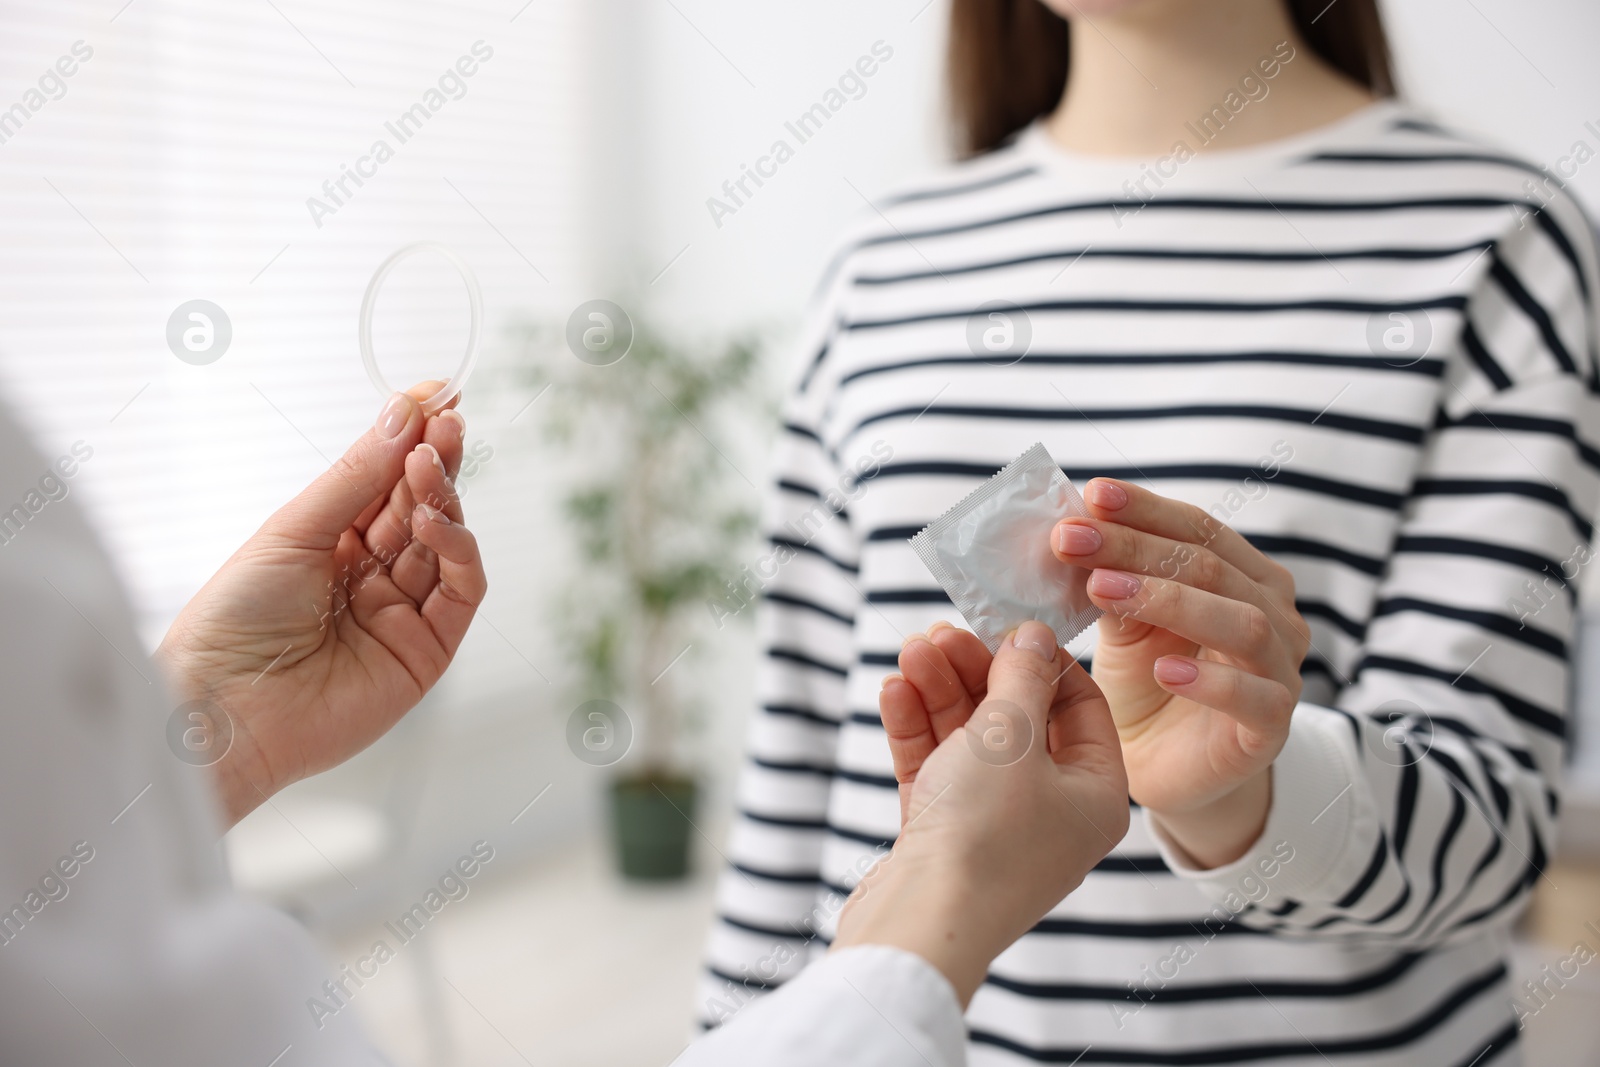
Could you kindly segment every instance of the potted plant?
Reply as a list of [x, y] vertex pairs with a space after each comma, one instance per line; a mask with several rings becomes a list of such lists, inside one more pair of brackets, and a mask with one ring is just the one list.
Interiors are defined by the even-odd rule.
[[731, 585], [754, 544], [753, 488], [712, 438], [726, 436], [731, 424], [753, 437], [750, 415], [768, 410], [756, 383], [757, 345], [745, 339], [728, 343], [709, 353], [682, 347], [640, 329], [618, 361], [601, 366], [579, 358], [545, 332], [534, 332], [534, 376], [552, 392], [540, 407], [548, 437], [565, 451], [563, 510], [581, 564], [567, 583], [554, 628], [574, 664], [577, 708], [569, 719], [568, 742], [585, 762], [619, 766], [610, 788], [613, 839], [621, 872], [632, 879], [678, 879], [686, 874], [698, 784], [684, 753], [686, 737], [699, 723], [692, 665], [722, 621], [710, 605], [727, 602]]

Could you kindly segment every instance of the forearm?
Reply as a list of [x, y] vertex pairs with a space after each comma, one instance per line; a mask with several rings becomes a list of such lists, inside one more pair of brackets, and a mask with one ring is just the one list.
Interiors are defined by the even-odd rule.
[[984, 900], [966, 877], [934, 861], [911, 854], [892, 853], [857, 887], [841, 917], [833, 950], [866, 945], [882, 945], [901, 949], [925, 959], [950, 981], [964, 1010], [982, 981], [991, 961], [1017, 934], [1000, 929], [995, 919], [1007, 910], [992, 900]]

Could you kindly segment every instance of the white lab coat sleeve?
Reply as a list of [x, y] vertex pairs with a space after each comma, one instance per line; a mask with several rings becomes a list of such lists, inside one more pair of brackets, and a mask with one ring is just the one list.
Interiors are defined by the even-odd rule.
[[674, 1067], [875, 1067], [965, 1067], [965, 1031], [960, 1004], [948, 980], [923, 958], [895, 947], [868, 945], [833, 951], [772, 994], [749, 1003], [717, 1029], [690, 1047]]
[[303, 928], [279, 912], [236, 896], [227, 882], [207, 769], [181, 761], [166, 740], [174, 705], [140, 644], [118, 579], [78, 508], [78, 463], [93, 462], [91, 440], [50, 460], [30, 447], [6, 412], [0, 408], [0, 1063], [183, 1067], [229, 1063], [302, 1067], [379, 1064], [347, 1001], [332, 998], [323, 983], [337, 978]]

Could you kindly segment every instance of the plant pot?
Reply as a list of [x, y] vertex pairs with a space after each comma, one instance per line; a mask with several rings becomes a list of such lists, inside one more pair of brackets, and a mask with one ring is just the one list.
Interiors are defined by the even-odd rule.
[[685, 878], [689, 869], [689, 848], [693, 832], [692, 820], [698, 785], [691, 779], [663, 775], [616, 779], [611, 785], [612, 833], [620, 873], [628, 879], [647, 881], [669, 881]]

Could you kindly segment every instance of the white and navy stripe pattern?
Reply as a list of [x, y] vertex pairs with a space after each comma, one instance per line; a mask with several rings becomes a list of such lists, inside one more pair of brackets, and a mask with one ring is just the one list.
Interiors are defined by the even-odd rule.
[[[1083, 886], [997, 961], [969, 1011], [973, 1063], [1388, 1065], [1514, 1063], [1517, 1034], [1504, 961], [1504, 934], [1551, 853], [1563, 749], [1576, 567], [1587, 558], [1600, 478], [1595, 244], [1590, 226], [1568, 196], [1523, 184], [1539, 172], [1382, 103], [1313, 134], [1261, 148], [1199, 155], [1142, 206], [1121, 190], [1138, 168], [1064, 154], [1038, 130], [882, 205], [845, 244], [812, 322], [798, 385], [789, 398], [767, 531], [795, 553], [768, 589], [760, 634], [765, 659], [700, 1005], [714, 1023], [751, 991], [780, 984], [828, 943], [837, 901], [897, 830], [898, 799], [876, 697], [904, 636], [958, 616], [905, 540], [1034, 441], [1043, 441], [1071, 479], [1120, 476], [1209, 509], [1292, 570], [1314, 641], [1262, 848], [1293, 852], [1268, 878], [1184, 870], [1141, 820]], [[991, 299], [1022, 307], [1033, 337], [1020, 361], [972, 354], [967, 321]], [[1431, 336], [1425, 350], [1374, 349], [1369, 337], [1406, 324]], [[1242, 884], [1257, 899], [1215, 911]]]

